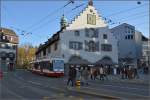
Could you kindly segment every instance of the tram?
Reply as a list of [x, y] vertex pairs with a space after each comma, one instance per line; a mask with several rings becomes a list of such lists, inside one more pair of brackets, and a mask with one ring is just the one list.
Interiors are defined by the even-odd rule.
[[64, 76], [64, 60], [59, 58], [53, 58], [51, 59], [44, 59], [35, 61], [30, 63], [31, 65], [30, 70], [34, 73], [46, 76], [53, 77], [59, 77]]

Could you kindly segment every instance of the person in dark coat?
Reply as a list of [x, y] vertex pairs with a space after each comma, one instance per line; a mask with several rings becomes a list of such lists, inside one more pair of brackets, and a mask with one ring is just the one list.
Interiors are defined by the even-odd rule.
[[99, 70], [100, 69], [96, 68], [93, 73], [94, 78], [94, 80], [99, 78], [96, 77], [99, 75]]
[[123, 68], [122, 69], [121, 73], [122, 75], [122, 79], [125, 79], [125, 70], [127, 69]]
[[74, 66], [72, 66], [69, 68], [68, 79], [67, 84], [68, 86], [71, 81], [71, 86], [74, 86], [76, 77], [76, 68], [75, 70]]
[[139, 78], [139, 77], [138, 73], [137, 68], [133, 68], [133, 78]]

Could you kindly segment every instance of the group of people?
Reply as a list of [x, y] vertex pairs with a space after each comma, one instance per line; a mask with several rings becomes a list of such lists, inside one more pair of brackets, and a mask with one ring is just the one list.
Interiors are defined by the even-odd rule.
[[126, 67], [128, 68], [122, 68], [121, 71], [121, 78], [124, 79], [128, 79], [139, 78], [139, 77], [138, 73], [137, 68], [132, 68], [128, 67], [130, 68]]
[[[111, 74], [117, 75], [121, 76], [122, 79], [128, 79], [139, 78], [138, 72], [137, 68], [129, 67], [122, 67], [114, 68], [114, 72], [112, 74], [110, 67], [106, 66], [100, 65], [96, 67], [87, 67], [89, 66], [85, 67], [87, 66], [82, 67], [71, 65], [69, 68], [68, 79], [67, 84], [68, 86], [71, 82], [71, 86], [74, 86], [77, 80], [80, 80], [81, 85], [89, 85], [88, 82], [89, 79], [94, 80], [96, 79], [104, 81], [104, 80], [108, 80], [108, 75]], [[116, 68], [116, 72], [115, 70]]]
[[[100, 80], [104, 80], [104, 78], [108, 79], [107, 76], [107, 72], [106, 68], [105, 68], [101, 65], [100, 67], [96, 67], [92, 68], [88, 67], [77, 67], [72, 65], [69, 67], [68, 78], [67, 84], [68, 86], [71, 82], [71, 86], [74, 86], [76, 82], [76, 80], [80, 80], [81, 85], [89, 85], [88, 82], [89, 78], [91, 78], [91, 80], [100, 79]], [[98, 77], [99, 75], [99, 79]]]

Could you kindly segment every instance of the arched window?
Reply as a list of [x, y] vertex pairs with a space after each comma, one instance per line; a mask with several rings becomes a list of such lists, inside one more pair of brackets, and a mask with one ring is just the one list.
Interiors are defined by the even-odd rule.
[[94, 52], [99, 51], [99, 42], [89, 41], [85, 41], [85, 51]]

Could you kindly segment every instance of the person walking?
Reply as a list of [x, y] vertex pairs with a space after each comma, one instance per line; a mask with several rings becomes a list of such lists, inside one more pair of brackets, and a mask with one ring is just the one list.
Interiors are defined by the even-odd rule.
[[87, 68], [88, 67], [85, 67], [82, 73], [83, 75], [83, 86], [84, 84], [88, 85], [88, 82], [89, 72]]
[[90, 68], [90, 77], [92, 81], [94, 78], [94, 69], [92, 68]]
[[134, 68], [134, 78], [139, 78], [139, 77], [138, 73], [137, 68]]
[[97, 68], [95, 68], [93, 74], [94, 78], [94, 80], [99, 78], [96, 77], [99, 75], [99, 69]]
[[127, 69], [123, 68], [121, 70], [122, 79], [125, 79], [125, 70]]
[[126, 66], [125, 71], [125, 79], [129, 78], [128, 77], [128, 68]]
[[105, 77], [106, 80], [108, 80], [107, 74], [108, 72], [106, 67], [104, 67], [103, 70], [104, 70], [103, 77]]
[[80, 70], [81, 72], [80, 67], [76, 67], [76, 80], [80, 80], [81, 73]]
[[69, 68], [68, 78], [67, 85], [68, 86], [71, 81], [71, 86], [74, 86], [75, 84], [76, 72], [76, 70], [73, 65]]
[[102, 65], [101, 66], [99, 69], [100, 76], [100, 80], [104, 80], [103, 73], [104, 75], [104, 71]]

